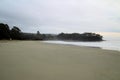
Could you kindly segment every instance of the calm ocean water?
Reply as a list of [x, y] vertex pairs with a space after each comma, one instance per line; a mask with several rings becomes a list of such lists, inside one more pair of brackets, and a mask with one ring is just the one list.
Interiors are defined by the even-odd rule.
[[120, 51], [120, 38], [118, 35], [117, 37], [115, 36], [110, 37], [112, 36], [105, 36], [103, 39], [106, 41], [96, 42], [81, 42], [67, 41], [69, 42], [65, 41], [43, 41], [49, 43], [62, 44], [67, 44], [79, 46], [84, 46], [95, 47], [99, 47], [103, 49], [114, 50]]

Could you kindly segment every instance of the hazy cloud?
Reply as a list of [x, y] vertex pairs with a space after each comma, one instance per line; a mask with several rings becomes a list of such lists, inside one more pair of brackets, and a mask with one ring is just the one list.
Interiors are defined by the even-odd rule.
[[119, 7], [120, 1], [118, 0], [1, 0], [0, 5], [0, 22], [4, 22], [10, 24], [11, 26], [15, 25], [20, 27], [23, 31], [31, 32], [35, 32], [38, 30], [41, 32], [49, 33], [64, 32], [120, 32], [120, 5]]

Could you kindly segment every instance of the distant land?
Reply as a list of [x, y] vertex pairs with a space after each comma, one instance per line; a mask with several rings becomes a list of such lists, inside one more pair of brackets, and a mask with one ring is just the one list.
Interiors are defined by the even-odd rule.
[[13, 27], [11, 30], [8, 25], [9, 24], [0, 23], [0, 40], [64, 40], [79, 41], [103, 41], [103, 36], [102, 36], [99, 34], [87, 32], [81, 34], [79, 33], [62, 33], [64, 32], [57, 34], [41, 34], [38, 30], [37, 33], [29, 33], [23, 32], [18, 28], [20, 27], [13, 26]]

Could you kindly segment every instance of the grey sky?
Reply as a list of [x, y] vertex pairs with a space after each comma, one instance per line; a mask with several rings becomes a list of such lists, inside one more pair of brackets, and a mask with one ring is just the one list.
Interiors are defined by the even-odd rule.
[[31, 32], [35, 32], [38, 30], [43, 33], [50, 33], [69, 32], [120, 32], [120, 0], [1, 0], [0, 3], [0, 22], [8, 23], [9, 25], [13, 26], [15, 25], [21, 28], [23, 32], [24, 31]]

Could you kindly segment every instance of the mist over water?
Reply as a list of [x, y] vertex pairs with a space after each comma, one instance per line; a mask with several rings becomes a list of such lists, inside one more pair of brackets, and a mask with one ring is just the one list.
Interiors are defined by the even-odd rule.
[[72, 41], [68, 41], [70, 42], [64, 41], [44, 41], [50, 43], [63, 44], [67, 44], [79, 46], [84, 46], [95, 47], [99, 47], [103, 49], [111, 50], [115, 50], [120, 51], [120, 34], [119, 36], [120, 33], [116, 34], [118, 35], [112, 35], [114, 34], [110, 35], [111, 34], [107, 35], [106, 34], [102, 36], [104, 36], [103, 40], [104, 39], [106, 41], [96, 42], [78, 42], [74, 41], [76, 42]]

